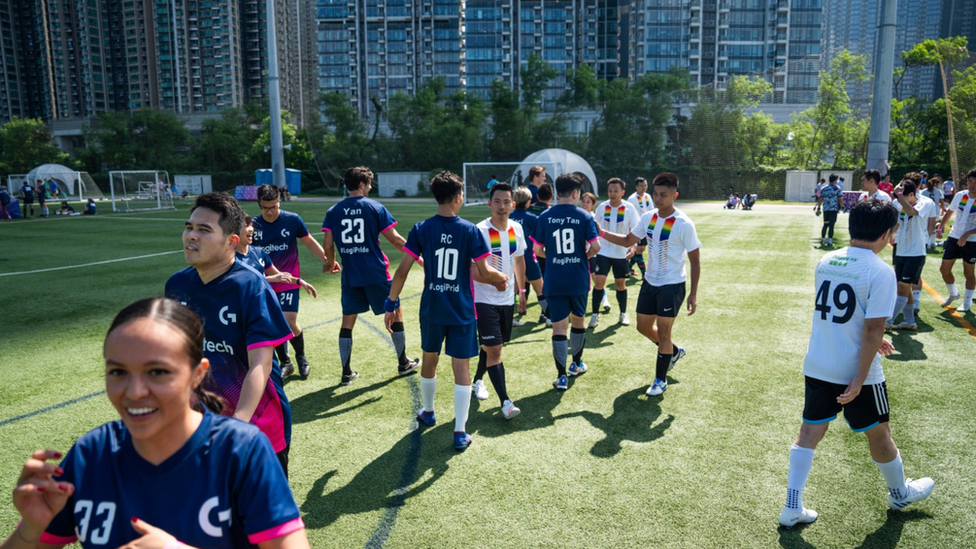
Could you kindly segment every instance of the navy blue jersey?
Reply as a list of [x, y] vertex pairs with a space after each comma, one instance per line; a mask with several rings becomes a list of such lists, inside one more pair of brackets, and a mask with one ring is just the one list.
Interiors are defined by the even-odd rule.
[[263, 275], [267, 269], [273, 266], [273, 263], [264, 249], [256, 246], [249, 246], [247, 254], [236, 253], [237, 259], [246, 265], [252, 268]]
[[526, 260], [536, 261], [536, 257], [533, 248], [533, 244], [530, 238], [535, 232], [538, 221], [538, 216], [530, 211], [515, 209], [510, 213], [510, 219], [522, 225], [524, 235], [526, 235], [526, 250], [524, 253]]
[[21, 188], [22, 194], [25, 200], [32, 200], [34, 197], [34, 189], [30, 184], [24, 183]]
[[97, 205], [93, 202], [88, 202], [86, 206], [86, 211], [90, 214], [95, 214], [97, 210]]
[[190, 439], [172, 456], [157, 466], [143, 459], [134, 449], [131, 437], [122, 421], [117, 420], [98, 427], [78, 439], [61, 464], [65, 472], [58, 480], [74, 483], [75, 491], [42, 536], [41, 543], [65, 545], [78, 541], [82, 547], [114, 549], [141, 537], [132, 527], [130, 520], [135, 516], [163, 530], [189, 546], [216, 549], [248, 548], [305, 528], [282, 469], [266, 437], [256, 428], [237, 420], [205, 413], [202, 422]]
[[415, 225], [409, 233], [404, 251], [415, 258], [423, 257], [425, 277], [420, 314], [423, 323], [426, 319], [442, 325], [466, 325], [475, 322], [474, 304], [470, 272], [472, 262], [490, 255], [489, 248], [479, 229], [473, 224], [458, 217], [447, 217], [436, 215]]
[[[296, 277], [300, 277], [299, 255], [297, 239], [306, 237], [309, 233], [301, 217], [291, 212], [280, 211], [279, 217], [271, 224], [259, 216], [253, 218], [252, 223], [254, 228], [253, 239], [253, 245], [262, 247], [270, 257], [277, 269], [282, 272], [287, 272]], [[277, 283], [272, 285], [274, 291], [278, 293], [299, 288], [296, 284]]]
[[391, 280], [389, 272], [389, 260], [380, 247], [379, 235], [395, 227], [397, 223], [387, 209], [377, 201], [364, 197], [349, 197], [329, 209], [323, 221], [322, 232], [331, 232], [337, 249], [344, 265], [341, 274], [341, 284], [347, 286], [360, 287], [386, 283]]
[[531, 237], [534, 242], [545, 248], [545, 255], [544, 295], [563, 296], [583, 295], [589, 291], [589, 262], [587, 256], [587, 245], [598, 238], [599, 233], [593, 217], [590, 213], [574, 205], [564, 204], [551, 207], [540, 215], [535, 231]]
[[[204, 327], [204, 353], [210, 362], [210, 369], [215, 385], [214, 389], [227, 403], [224, 414], [233, 415], [238, 403], [244, 378], [249, 369], [248, 351], [260, 347], [275, 346], [294, 337], [277, 299], [264, 276], [236, 260], [229, 270], [208, 283], [203, 283], [194, 267], [188, 267], [172, 275], [166, 285], [166, 296], [187, 305], [200, 317]], [[275, 451], [279, 452], [287, 446], [291, 428], [289, 403], [280, 387], [280, 376], [271, 374], [251, 422], [259, 427], [269, 438]]]

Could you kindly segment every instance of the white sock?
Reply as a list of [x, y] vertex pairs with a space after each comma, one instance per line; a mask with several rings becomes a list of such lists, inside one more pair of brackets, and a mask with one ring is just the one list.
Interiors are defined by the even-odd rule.
[[434, 397], [436, 390], [436, 376], [430, 379], [421, 376], [420, 381], [421, 400], [425, 411], [434, 411]]
[[947, 283], [946, 286], [948, 291], [950, 295], [954, 296], [958, 296], [959, 294], [956, 284], [952, 283]]
[[920, 298], [921, 292], [920, 290], [913, 290], [913, 297], [914, 303], [916, 307], [917, 308], [920, 302]]
[[798, 511], [802, 510], [803, 506], [802, 499], [802, 494], [810, 472], [812, 467], [813, 459], [815, 453], [814, 449], [805, 448], [794, 444], [791, 447], [789, 465], [787, 499], [786, 507]]
[[889, 462], [885, 463], [874, 462], [877, 466], [882, 474], [889, 489], [889, 493], [894, 497], [898, 499], [904, 497], [905, 483], [905, 478], [902, 459], [899, 452], [895, 459]]
[[975, 290], [966, 289], [965, 292], [963, 305], [964, 303], [965, 308], [969, 308], [971, 306], [974, 296]]
[[602, 305], [603, 306], [609, 307], [611, 305], [610, 304], [608, 300], [607, 293], [604, 293], [601, 306]]
[[455, 425], [455, 432], [465, 432], [466, 428], [466, 423], [469, 412], [471, 397], [471, 385], [458, 385], [456, 384], [454, 388]]

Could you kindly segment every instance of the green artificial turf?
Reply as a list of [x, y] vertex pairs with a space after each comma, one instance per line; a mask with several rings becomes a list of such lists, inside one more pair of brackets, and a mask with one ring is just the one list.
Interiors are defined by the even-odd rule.
[[[511, 422], [502, 419], [494, 390], [488, 401], [473, 401], [468, 427], [475, 443], [462, 455], [452, 450], [453, 380], [446, 359], [438, 374], [437, 427], [416, 430], [417, 377], [397, 378], [393, 350], [380, 317], [361, 316], [355, 329], [352, 366], [361, 376], [350, 387], [338, 387], [339, 277], [322, 274], [313, 256], [302, 247], [303, 277], [318, 287], [318, 300], [303, 295], [300, 317], [312, 366], [310, 379], [288, 378], [285, 386], [295, 414], [289, 478], [313, 548], [381, 547], [886, 547], [971, 547], [976, 539], [973, 374], [976, 341], [923, 291], [918, 333], [893, 335], [897, 353], [885, 360], [894, 435], [910, 477], [932, 476], [938, 484], [932, 497], [901, 512], [887, 512], [884, 481], [869, 456], [865, 439], [837, 420], [818, 450], [803, 503], [821, 513], [817, 523], [789, 531], [778, 529], [776, 518], [784, 502], [789, 448], [798, 428], [803, 396], [802, 366], [814, 305], [813, 267], [824, 251], [819, 248], [819, 219], [805, 206], [758, 204], [753, 211], [724, 211], [718, 203], [680, 205], [696, 223], [703, 246], [698, 313], [677, 319], [673, 338], [689, 352], [672, 373], [665, 396], [651, 399], [643, 395], [653, 375], [656, 348], [635, 331], [638, 280], [629, 281], [631, 327], [616, 325], [617, 307], [588, 333], [584, 359], [591, 369], [564, 393], [555, 393], [549, 330], [537, 323], [539, 310], [533, 296], [525, 322], [504, 350], [509, 392], [523, 413]], [[66, 450], [82, 433], [117, 417], [104, 395], [14, 421], [9, 420], [102, 390], [100, 354], [105, 330], [117, 310], [138, 298], [162, 295], [166, 278], [183, 266], [180, 235], [189, 205], [180, 201], [178, 211], [0, 222], [0, 495], [0, 537], [10, 532], [19, 518], [8, 498], [22, 463], [36, 447]], [[408, 355], [419, 356], [418, 307], [423, 274], [415, 267], [404, 291]], [[389, 201], [401, 234], [434, 211], [433, 201]], [[328, 202], [294, 201], [283, 206], [302, 215], [316, 239]], [[923, 276], [944, 295], [936, 255], [930, 256]], [[2, 275], [148, 255], [155, 257], [29, 274]], [[488, 214], [484, 206], [461, 211], [474, 222]], [[836, 241], [846, 245], [846, 216], [841, 214]], [[387, 245], [393, 269], [401, 257]]]

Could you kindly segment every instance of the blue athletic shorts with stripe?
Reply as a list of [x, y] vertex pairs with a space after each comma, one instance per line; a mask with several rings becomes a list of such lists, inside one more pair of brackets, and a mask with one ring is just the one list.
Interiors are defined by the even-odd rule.
[[443, 346], [446, 354], [452, 358], [467, 359], [478, 355], [480, 350], [476, 322], [465, 325], [445, 325], [432, 322], [428, 319], [421, 319], [421, 345], [424, 352], [440, 354]]
[[571, 296], [546, 296], [547, 302], [549, 309], [549, 317], [552, 322], [558, 322], [567, 318], [572, 314], [578, 317], [585, 317], [587, 303], [588, 293], [584, 294]]
[[863, 385], [857, 397], [846, 405], [839, 404], [836, 398], [846, 391], [847, 385], [836, 384], [806, 376], [805, 381], [805, 403], [802, 418], [804, 423], [813, 424], [827, 423], [836, 418], [838, 413], [843, 410], [845, 419], [853, 432], [863, 432], [889, 421], [889, 411], [886, 384]]
[[298, 312], [299, 308], [301, 292], [301, 288], [295, 288], [297, 289], [288, 290], [277, 294], [277, 296], [283, 312]]
[[343, 285], [341, 288], [341, 303], [343, 315], [349, 315], [365, 313], [372, 309], [374, 315], [385, 314], [384, 304], [389, 294], [391, 283], [388, 281], [384, 283], [365, 286], [349, 286]]

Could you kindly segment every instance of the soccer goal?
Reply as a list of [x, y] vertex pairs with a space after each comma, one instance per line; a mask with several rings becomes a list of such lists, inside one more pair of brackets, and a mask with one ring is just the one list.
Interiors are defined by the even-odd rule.
[[152, 210], [175, 209], [168, 171], [113, 171], [109, 173], [111, 194], [113, 212], [126, 212]]
[[488, 204], [489, 184], [494, 181], [509, 183], [513, 188], [529, 185], [527, 180], [529, 169], [536, 164], [545, 167], [547, 172], [547, 183], [552, 183], [550, 174], [561, 173], [561, 164], [557, 162], [496, 162], [492, 163], [464, 163], [462, 173], [465, 184], [465, 205]]

